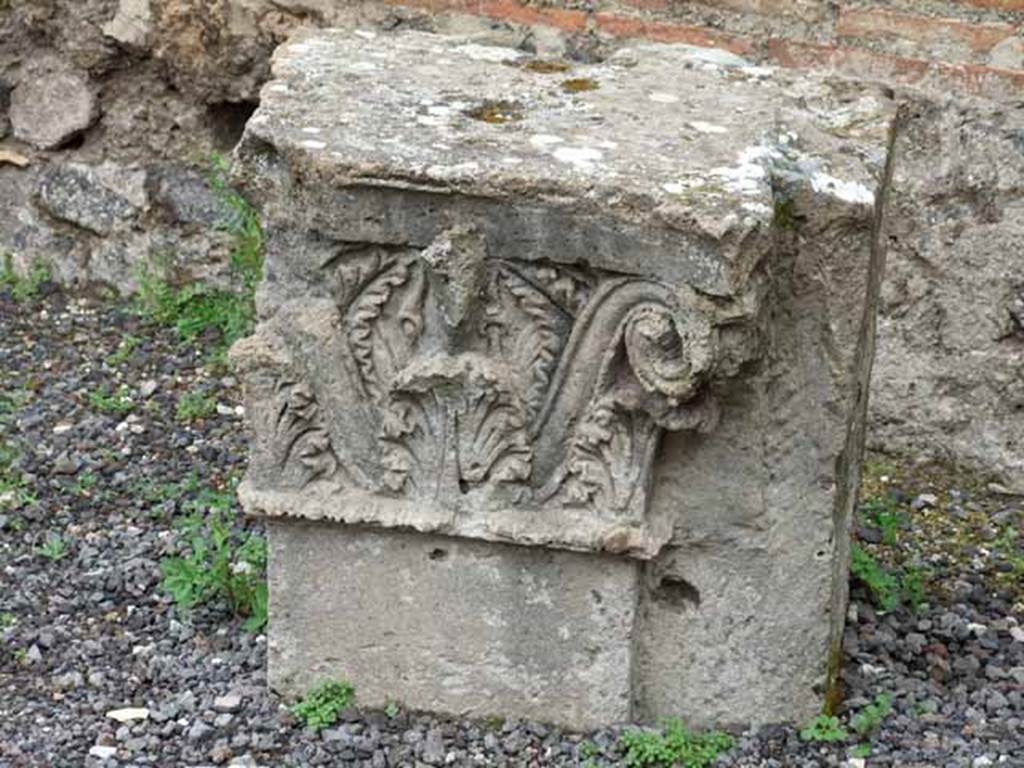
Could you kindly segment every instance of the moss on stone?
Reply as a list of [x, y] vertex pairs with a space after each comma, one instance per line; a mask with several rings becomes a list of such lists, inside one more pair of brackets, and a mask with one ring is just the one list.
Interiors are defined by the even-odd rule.
[[590, 78], [572, 78], [562, 82], [562, 90], [568, 93], [578, 93], [596, 90], [600, 87], [598, 82]]

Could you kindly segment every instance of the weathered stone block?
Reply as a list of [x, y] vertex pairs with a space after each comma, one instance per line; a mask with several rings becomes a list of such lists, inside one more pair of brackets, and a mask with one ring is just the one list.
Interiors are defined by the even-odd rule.
[[360, 702], [379, 707], [398, 699], [432, 711], [462, 712], [481, 717], [511, 711], [528, 718], [596, 726], [628, 719], [631, 711], [631, 637], [635, 621], [638, 586], [635, 564], [627, 558], [595, 557], [551, 548], [523, 547], [405, 532], [381, 532], [337, 525], [274, 520], [270, 524], [273, 621], [288, 631], [272, 633], [268, 667], [275, 684], [293, 692], [307, 690], [319, 681], [343, 673], [358, 681]]
[[331, 31], [302, 35], [277, 51], [274, 75], [238, 149], [239, 177], [264, 214], [269, 244], [258, 331], [232, 352], [245, 380], [253, 439], [250, 471], [240, 493], [248, 510], [271, 516], [270, 683], [295, 694], [322, 676], [348, 676], [371, 704], [394, 698], [414, 707], [523, 716], [585, 726], [612, 719], [682, 715], [693, 723], [761, 722], [805, 717], [821, 707], [844, 616], [849, 520], [861, 446], [881, 257], [878, 241], [893, 111], [884, 94], [843, 83], [785, 77], [718, 53], [665, 45], [626, 49], [595, 65], [542, 61], [513, 50], [423, 34], [388, 36]]

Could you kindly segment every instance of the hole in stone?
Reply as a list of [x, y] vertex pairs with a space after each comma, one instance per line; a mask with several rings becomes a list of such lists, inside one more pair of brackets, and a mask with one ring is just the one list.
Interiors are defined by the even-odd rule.
[[428, 553], [428, 558], [435, 561], [445, 559], [447, 556], [447, 551], [441, 548], [435, 548]]
[[694, 585], [682, 578], [670, 575], [662, 576], [653, 594], [654, 598], [680, 608], [693, 607], [700, 607], [700, 593]]
[[239, 102], [220, 102], [212, 104], [207, 107], [207, 119], [212, 141], [217, 150], [226, 151], [233, 149], [242, 136], [245, 125], [258, 106], [258, 102], [249, 101]]
[[492, 124], [504, 124], [522, 119], [522, 110], [515, 102], [504, 100], [487, 100], [477, 106], [465, 111], [464, 114], [473, 119]]
[[464, 495], [468, 493], [469, 489], [469, 485], [466, 480], [460, 477], [458, 481], [458, 485], [460, 493]]
[[84, 146], [86, 139], [85, 132], [79, 132], [70, 138], [62, 144], [61, 143], [60, 149], [65, 150], [76, 150], [80, 149]]
[[591, 590], [591, 594], [593, 598], [595, 603], [599, 605], [603, 603], [603, 597], [601, 593], [597, 590]]

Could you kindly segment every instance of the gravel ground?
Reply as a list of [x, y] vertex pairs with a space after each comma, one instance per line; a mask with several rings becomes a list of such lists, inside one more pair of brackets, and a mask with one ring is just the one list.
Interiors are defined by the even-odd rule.
[[[210, 604], [182, 617], [161, 588], [160, 560], [180, 549], [177, 523], [205, 489], [227, 490], [244, 469], [245, 445], [237, 384], [228, 371], [206, 363], [212, 338], [195, 347], [180, 344], [174, 330], [149, 326], [126, 306], [67, 297], [44, 283], [41, 297], [20, 303], [0, 290], [0, 766], [229, 765], [477, 766], [624, 765], [616, 727], [585, 735], [562, 732], [536, 723], [461, 720], [415, 714], [346, 710], [339, 725], [317, 734], [305, 729], [264, 686], [265, 638], [245, 631], [226, 605]], [[971, 477], [929, 466], [876, 460], [868, 466], [864, 495], [897, 520], [895, 537], [867, 513], [859, 531], [862, 548], [891, 571], [917, 575], [916, 611], [904, 605], [883, 614], [866, 588], [855, 582], [842, 671], [843, 723], [881, 693], [893, 695], [892, 711], [873, 735], [830, 744], [804, 742], [791, 724], [736, 735], [736, 747], [717, 764], [739, 766], [862, 766], [864, 759], [851, 756], [854, 746], [871, 742], [867, 766], [1024, 766], [1024, 578], [1020, 502]], [[208, 417], [187, 422], [177, 416], [179, 397], [199, 393], [218, 406]], [[106, 713], [125, 706], [146, 708], [149, 716], [122, 724]], [[237, 525], [259, 534], [259, 521], [239, 521]]]

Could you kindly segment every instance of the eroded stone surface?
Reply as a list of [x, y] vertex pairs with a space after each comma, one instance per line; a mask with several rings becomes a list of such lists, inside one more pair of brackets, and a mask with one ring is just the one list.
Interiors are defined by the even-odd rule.
[[[458, 644], [436, 594], [447, 585], [424, 570], [406, 582], [406, 613], [368, 618], [382, 663], [369, 664], [364, 640], [340, 639], [320, 616], [356, 611], [357, 594], [327, 595], [317, 581], [332, 548], [374, 546], [381, 557], [402, 560], [400, 541], [431, 542], [440, 534], [475, 543], [462, 564], [466, 587], [449, 600], [480, 608], [495, 598], [509, 611], [519, 597], [475, 592], [477, 557], [500, 571], [518, 566], [519, 547], [582, 551], [580, 568], [595, 580], [612, 554], [637, 598], [634, 626], [616, 653], [629, 661], [629, 716], [685, 715], [692, 724], [800, 719], [819, 709], [845, 608], [847, 529], [860, 451], [880, 259], [876, 237], [893, 109], [881, 93], [827, 81], [795, 79], [683, 47], [639, 46], [594, 65], [558, 64], [455, 38], [328, 31], [300, 36], [276, 54], [275, 71], [239, 148], [240, 179], [266, 216], [268, 273], [259, 295], [260, 329], [232, 351], [245, 380], [254, 440], [249, 473], [240, 492], [249, 511], [322, 522], [275, 522], [271, 536], [281, 542], [271, 574], [274, 684], [297, 694], [318, 669], [348, 670], [358, 686], [380, 693], [401, 684], [394, 669], [410, 656], [427, 667], [410, 692], [410, 705], [457, 710], [473, 686], [439, 699], [429, 693], [443, 643]], [[578, 725], [594, 721], [551, 691], [530, 715]], [[328, 579], [361, 578], [370, 591], [385, 577], [363, 556], [359, 565], [333, 566]], [[494, 669], [460, 662], [459, 673], [484, 685]], [[428, 627], [429, 642], [408, 637], [407, 621]], [[621, 689], [609, 666], [602, 667], [603, 690]], [[401, 534], [349, 529], [336, 523], [404, 530]], [[481, 631], [478, 643], [489, 648], [504, 638]], [[521, 711], [508, 695], [494, 694], [511, 713]], [[564, 675], [576, 662], [558, 657]]]
[[1024, 275], [1019, 245], [1024, 234], [1024, 119], [1019, 110], [920, 103], [911, 112], [898, 143], [889, 256], [880, 312], [879, 345], [872, 385], [871, 444], [877, 449], [927, 455], [1001, 475], [1001, 484], [1024, 494]]
[[87, 76], [53, 59], [34, 63], [35, 77], [22, 81], [12, 93], [10, 103], [10, 119], [15, 137], [42, 149], [55, 149], [75, 138], [92, 125], [98, 116], [97, 100], [89, 85]]
[[56, 218], [73, 224], [99, 235], [109, 235], [116, 227], [128, 225], [146, 205], [145, 174], [142, 170], [129, 170], [108, 166], [95, 167], [77, 164], [53, 165], [44, 172], [38, 187], [38, 198], [44, 210]]
[[[596, 726], [630, 719], [631, 643], [638, 593], [637, 565], [626, 559], [396, 532], [383, 533], [330, 525], [274, 521], [270, 525], [272, 601], [274, 620], [289, 630], [271, 636], [268, 663], [272, 686], [288, 694], [305, 691], [324, 679], [356, 676], [361, 704], [384, 708], [390, 701], [433, 711], [460, 712], [472, 717], [509, 716]], [[306, 562], [307, 568], [293, 568], [295, 562]]]

